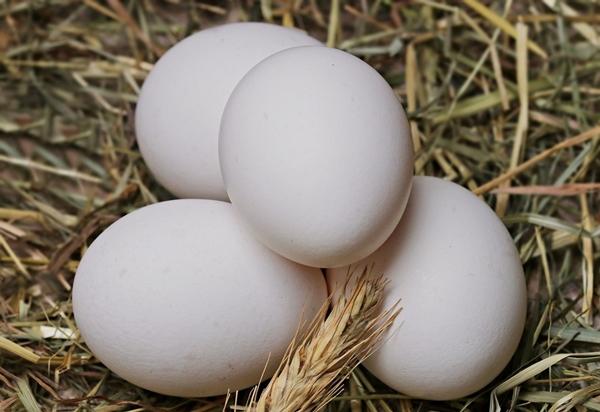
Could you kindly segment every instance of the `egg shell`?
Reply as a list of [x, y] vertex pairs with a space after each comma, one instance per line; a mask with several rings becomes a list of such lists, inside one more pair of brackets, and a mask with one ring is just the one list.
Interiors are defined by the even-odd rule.
[[220, 161], [226, 188], [233, 204], [258, 239], [273, 250], [292, 260], [315, 267], [333, 267], [352, 263], [369, 255], [387, 239], [400, 219], [409, 195], [412, 177], [413, 157], [409, 128], [403, 108], [387, 82], [365, 62], [343, 51], [321, 47], [297, 47], [277, 53], [258, 64], [238, 83], [227, 104], [222, 118], [219, 146]]
[[390, 281], [386, 291], [385, 306], [389, 307], [400, 298], [402, 310], [382, 347], [365, 362], [366, 367], [377, 377], [392, 388], [413, 397], [436, 400], [446, 400], [466, 396], [484, 387], [503, 370], [517, 348], [524, 326], [526, 311], [526, 289], [522, 264], [510, 235], [496, 214], [481, 200], [457, 184], [431, 177], [415, 177], [411, 195], [406, 211], [399, 225], [387, 242], [372, 255], [352, 267], [327, 270], [329, 287], [338, 291], [348, 273], [370, 264], [374, 265], [373, 273], [383, 273]]
[[319, 41], [299, 30], [263, 23], [234, 23], [203, 30], [184, 39], [167, 51], [158, 61], [143, 84], [136, 109], [135, 125], [138, 144], [144, 160], [157, 180], [173, 194], [181, 198], [204, 198], [227, 200], [218, 161], [218, 135], [220, 119], [227, 99], [237, 83], [249, 69], [269, 55], [290, 47], [309, 45], [321, 45]]
[[275, 254], [256, 241], [242, 229], [230, 205], [220, 201], [189, 199], [164, 202], [145, 207], [127, 215], [113, 224], [90, 245], [77, 270], [73, 292], [73, 308], [76, 322], [89, 348], [112, 371], [134, 384], [159, 393], [186, 397], [219, 395], [257, 384], [268, 360], [267, 378], [274, 372], [302, 319], [311, 320], [326, 300], [326, 283], [320, 270], [299, 265]]

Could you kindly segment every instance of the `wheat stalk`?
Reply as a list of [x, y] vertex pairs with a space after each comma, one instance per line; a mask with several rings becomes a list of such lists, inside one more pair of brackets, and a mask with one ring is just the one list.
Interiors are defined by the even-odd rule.
[[[387, 282], [381, 275], [372, 276], [366, 268], [355, 277], [349, 276], [350, 281], [332, 297], [316, 316], [303, 339], [298, 342], [294, 339], [275, 374], [257, 399], [258, 388], [254, 388], [253, 394], [246, 409], [247, 412], [279, 412], [314, 411], [322, 408], [343, 390], [343, 384], [353, 369], [357, 366], [377, 348], [386, 332], [391, 326], [400, 311], [399, 302], [383, 312], [381, 308], [384, 296], [384, 288]], [[328, 311], [331, 301], [334, 307]]]

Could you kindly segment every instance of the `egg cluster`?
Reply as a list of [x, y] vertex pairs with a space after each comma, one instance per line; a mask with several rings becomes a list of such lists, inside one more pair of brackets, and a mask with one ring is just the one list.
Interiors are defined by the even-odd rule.
[[90, 245], [78, 268], [74, 284], [73, 305], [77, 324], [89, 348], [107, 367], [134, 384], [161, 393], [179, 396], [212, 396], [248, 387], [272, 375], [300, 324], [310, 321], [332, 292], [345, 282], [348, 274], [367, 265], [390, 279], [386, 300], [388, 307], [401, 298], [403, 309], [384, 345], [364, 365], [384, 383], [411, 396], [432, 399], [451, 399], [467, 395], [484, 387], [506, 366], [518, 344], [524, 325], [526, 303], [523, 270], [513, 241], [497, 216], [480, 199], [456, 184], [432, 177], [413, 177], [412, 143], [406, 116], [393, 90], [372, 67], [350, 54], [326, 47], [299, 30], [259, 23], [237, 23], [204, 30], [181, 41], [158, 61], [143, 85], [136, 112], [136, 134], [141, 154], [157, 180], [180, 199], [146, 206], [116, 221]]

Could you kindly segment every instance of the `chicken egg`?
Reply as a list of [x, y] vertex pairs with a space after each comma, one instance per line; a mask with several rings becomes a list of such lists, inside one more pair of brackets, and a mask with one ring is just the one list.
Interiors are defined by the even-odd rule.
[[516, 349], [523, 331], [526, 313], [526, 287], [522, 265], [511, 236], [495, 213], [482, 201], [470, 192], [456, 184], [433, 177], [415, 177], [411, 195], [402, 220], [390, 238], [375, 253], [351, 267], [327, 270], [328, 282], [332, 290], [339, 290], [349, 272], [373, 265], [373, 273], [381, 273], [390, 280], [386, 290], [385, 306], [389, 307], [400, 299], [402, 310], [382, 346], [364, 364], [375, 376], [397, 391], [418, 398], [437, 400], [455, 399], [474, 393], [492, 381], [508, 363]]
[[136, 210], [115, 222], [94, 241], [84, 255], [77, 270], [73, 290], [73, 309], [77, 325], [87, 345], [99, 360], [119, 376], [141, 387], [168, 395], [196, 397], [217, 395], [258, 384], [264, 367], [269, 363], [263, 378], [268, 378], [275, 370], [302, 320], [309, 322], [325, 302], [327, 293], [324, 277], [320, 271], [291, 262], [265, 248], [242, 228], [229, 203], [214, 200], [186, 199], [159, 203]]
[[162, 185], [176, 196], [182, 198], [206, 198], [227, 201], [227, 195], [223, 186], [218, 157], [218, 134], [221, 115], [227, 99], [237, 83], [250, 68], [273, 53], [295, 46], [318, 45], [322, 43], [299, 30], [263, 23], [233, 23], [203, 30], [184, 39], [167, 51], [158, 61], [143, 84], [137, 104], [135, 119], [136, 136], [141, 153], [151, 172]]
[[337, 267], [358, 261], [376, 250], [390, 235], [402, 215], [411, 188], [413, 156], [409, 127], [403, 108], [391, 87], [373, 68], [358, 58], [339, 50], [322, 47], [296, 47], [272, 55], [251, 69], [237, 85], [227, 104], [222, 117], [219, 145], [219, 157], [226, 189], [234, 206], [255, 236], [271, 249], [290, 259], [306, 265], [318, 267]]

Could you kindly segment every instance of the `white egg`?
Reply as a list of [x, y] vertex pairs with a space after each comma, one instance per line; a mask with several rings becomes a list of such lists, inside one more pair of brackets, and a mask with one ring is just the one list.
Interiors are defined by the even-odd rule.
[[[399, 299], [403, 308], [393, 330], [381, 348], [365, 362], [366, 367], [378, 378], [394, 389], [417, 398], [444, 400], [466, 396], [482, 388], [495, 378], [508, 363], [518, 345], [524, 326], [526, 311], [526, 289], [522, 265], [510, 234], [492, 210], [469, 191], [453, 183], [430, 177], [415, 177], [409, 203], [400, 224], [385, 244], [362, 262], [352, 266], [351, 271], [374, 263], [374, 273], [383, 273], [389, 280], [385, 304], [387, 308]], [[336, 290], [344, 281], [349, 268], [329, 270], [327, 274], [330, 287]]]
[[386, 240], [400, 219], [409, 195], [412, 177], [413, 159], [409, 128], [403, 108], [387, 82], [368, 64], [343, 51], [321, 47], [299, 47], [280, 52], [262, 61], [241, 80], [228, 101], [221, 122], [219, 153], [223, 176], [230, 199], [257, 238], [273, 250], [290, 259], [309, 266], [334, 267], [352, 263], [370, 254]]
[[179, 396], [206, 396], [222, 394], [258, 383], [264, 367], [269, 361], [265, 379], [273, 373], [302, 320], [311, 320], [326, 299], [326, 283], [319, 270], [298, 265], [275, 254], [256, 241], [241, 228], [230, 204], [218, 201], [189, 199], [164, 202], [145, 207], [127, 215], [113, 224], [94, 241], [83, 257], [76, 274], [73, 292], [73, 308], [77, 324], [86, 343], [99, 360], [121, 377], [141, 387], [164, 394]]
[[218, 135], [220, 119], [227, 99], [237, 83], [250, 68], [273, 53], [295, 46], [316, 45], [322, 44], [299, 30], [262, 23], [234, 23], [200, 31], [176, 44], [158, 61], [144, 83], [140, 94], [136, 111], [136, 135], [142, 156], [156, 179], [177, 197], [186, 198], [206, 198], [226, 200], [227, 196], [223, 186], [218, 160]]

